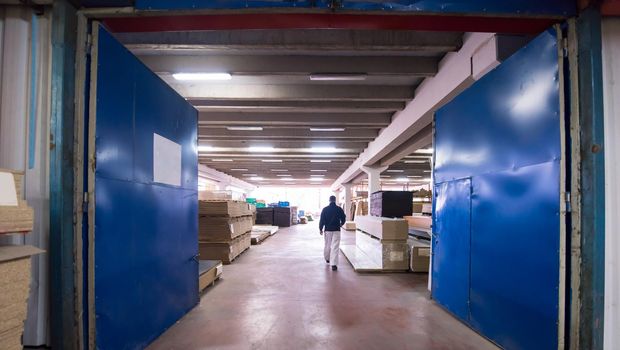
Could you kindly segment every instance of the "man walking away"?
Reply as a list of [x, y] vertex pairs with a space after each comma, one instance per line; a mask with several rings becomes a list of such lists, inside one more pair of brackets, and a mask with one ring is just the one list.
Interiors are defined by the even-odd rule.
[[327, 263], [331, 265], [332, 270], [337, 270], [339, 251], [339, 247], [341, 236], [340, 228], [346, 223], [346, 216], [344, 212], [340, 207], [336, 205], [336, 197], [332, 195], [329, 199], [330, 204], [322, 210], [319, 223], [320, 233], [322, 235], [324, 234], [325, 243], [324, 250], [324, 256]]

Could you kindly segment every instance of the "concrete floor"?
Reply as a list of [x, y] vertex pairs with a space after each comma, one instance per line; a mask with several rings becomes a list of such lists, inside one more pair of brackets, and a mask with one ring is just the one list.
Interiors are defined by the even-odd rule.
[[[252, 247], [224, 269], [222, 278], [203, 295], [199, 305], [152, 344], [148, 349], [352, 349], [497, 349], [493, 345], [462, 324], [430, 300], [426, 287], [427, 275], [407, 273], [393, 274], [357, 274], [341, 253], [338, 271], [332, 272], [322, 257], [322, 238], [315, 223], [282, 229], [260, 245]], [[354, 233], [343, 231], [343, 243], [354, 243]]]

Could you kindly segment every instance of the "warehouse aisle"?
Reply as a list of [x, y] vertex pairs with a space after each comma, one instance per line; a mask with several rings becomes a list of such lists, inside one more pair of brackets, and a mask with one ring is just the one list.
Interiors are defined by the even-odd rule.
[[[365, 349], [494, 349], [493, 345], [475, 333], [430, 301], [426, 287], [426, 276], [413, 274], [365, 275], [356, 274], [342, 254], [338, 271], [332, 272], [322, 257], [322, 240], [315, 223], [283, 229], [260, 245], [252, 247], [224, 269], [223, 278], [207, 290], [198, 306], [151, 345], [149, 349]], [[355, 241], [353, 232], [343, 232], [343, 243]]]

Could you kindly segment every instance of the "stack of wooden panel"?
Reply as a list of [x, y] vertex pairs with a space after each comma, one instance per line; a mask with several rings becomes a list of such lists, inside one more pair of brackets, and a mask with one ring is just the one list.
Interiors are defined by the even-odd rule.
[[355, 224], [357, 228], [355, 245], [342, 245], [341, 249], [344, 254], [351, 263], [356, 271], [361, 272], [378, 272], [407, 271], [409, 268], [409, 247], [407, 243], [408, 233], [408, 226], [406, 221], [402, 219], [396, 219], [367, 216], [357, 216], [355, 219]]
[[22, 197], [21, 190], [23, 178], [23, 172], [0, 169], [0, 234], [5, 233], [26, 233], [32, 231], [33, 226], [34, 214], [33, 209], [27, 205], [25, 201], [21, 199]]
[[201, 260], [220, 260], [225, 264], [229, 264], [239, 255], [250, 247], [250, 234], [253, 224], [253, 210], [252, 205], [242, 201], [235, 201], [231, 200], [221, 201], [210, 200], [210, 201], [199, 201], [199, 251]]

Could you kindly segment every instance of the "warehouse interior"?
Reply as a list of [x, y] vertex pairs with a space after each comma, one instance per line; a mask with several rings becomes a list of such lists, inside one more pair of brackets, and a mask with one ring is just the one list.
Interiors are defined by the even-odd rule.
[[[397, 349], [504, 349], [559, 348], [615, 349], [620, 343], [615, 327], [620, 322], [616, 198], [618, 102], [620, 7], [616, 1], [491, 2], [482, 0], [460, 5], [437, 0], [415, 5], [410, 1], [254, 1], [204, 2], [191, 0], [83, 1], [0, 1], [0, 269], [2, 273], [0, 305], [0, 349], [44, 348], [61, 349], [286, 349]], [[341, 226], [336, 257], [325, 252], [321, 213], [331, 195], [348, 218]]]

